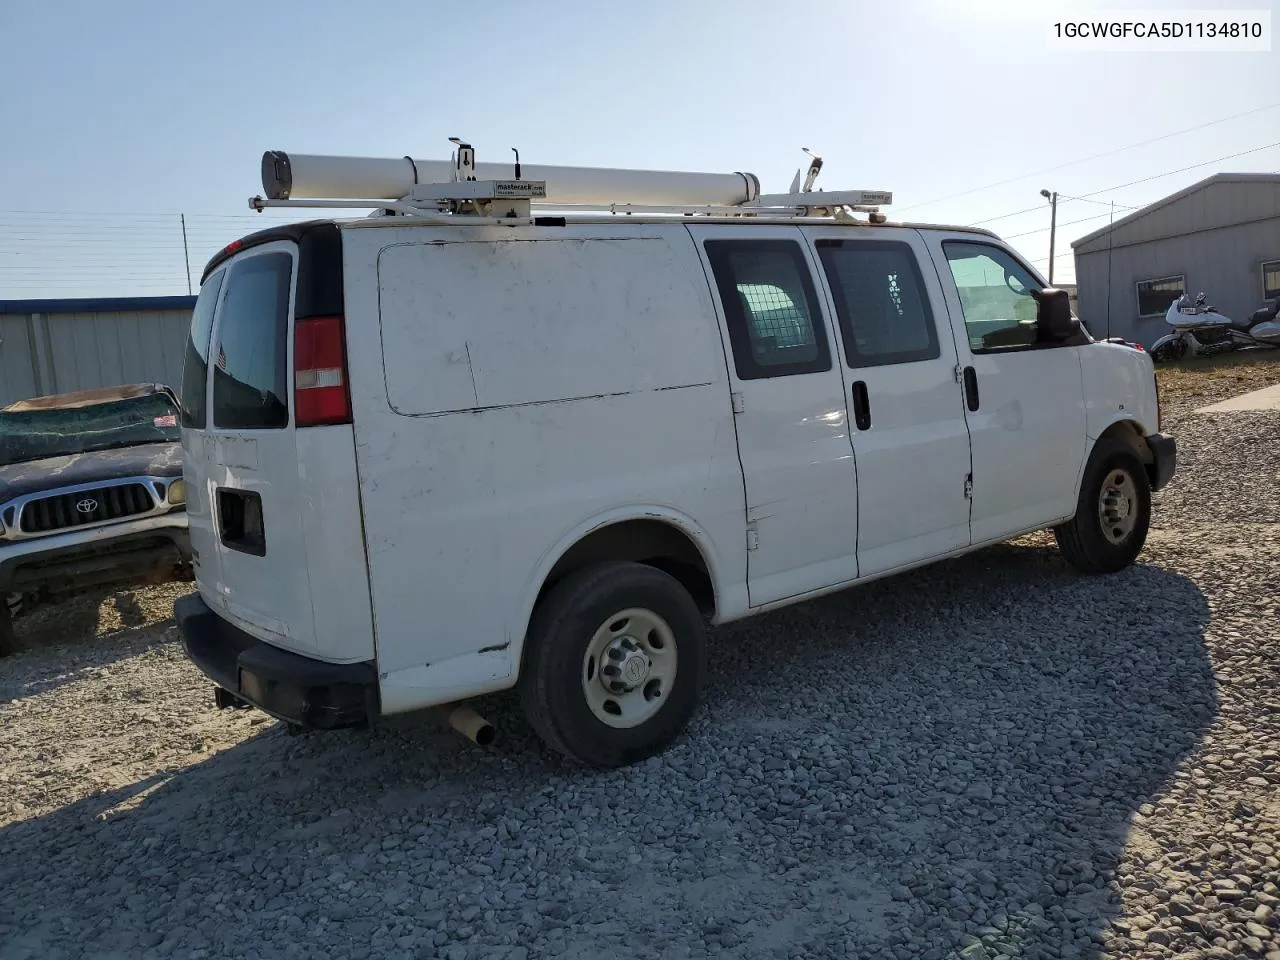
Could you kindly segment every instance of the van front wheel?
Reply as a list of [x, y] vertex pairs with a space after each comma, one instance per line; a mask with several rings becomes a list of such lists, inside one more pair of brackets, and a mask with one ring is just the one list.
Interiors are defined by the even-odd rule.
[[695, 710], [705, 669], [705, 627], [695, 601], [678, 581], [656, 568], [637, 563], [612, 562], [577, 571], [553, 587], [535, 612], [528, 637], [520, 684], [521, 701], [529, 723], [550, 746], [583, 763], [604, 768], [628, 765], [660, 752], [678, 737]]
[[1080, 571], [1093, 574], [1117, 572], [1133, 563], [1145, 544], [1151, 516], [1151, 492], [1147, 473], [1142, 463], [1128, 446], [1116, 441], [1102, 441], [1095, 450], [1086, 469], [1074, 518], [1054, 528], [1056, 540], [1067, 561]]

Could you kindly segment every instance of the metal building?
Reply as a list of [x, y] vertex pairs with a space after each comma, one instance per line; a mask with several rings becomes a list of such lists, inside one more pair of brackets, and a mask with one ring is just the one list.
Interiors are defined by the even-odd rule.
[[138, 382], [162, 382], [177, 387], [180, 382], [184, 352], [195, 296], [95, 299], [29, 300], [0, 300], [0, 406], [28, 397], [95, 387]]
[[1121, 336], [1148, 346], [1167, 331], [1163, 318], [1169, 306], [1182, 293], [1205, 293], [1207, 301], [1231, 319], [1245, 319], [1267, 301], [1280, 297], [1280, 173], [1244, 174], [1221, 173], [1208, 178], [1126, 216], [1073, 242], [1080, 317], [1095, 336]]

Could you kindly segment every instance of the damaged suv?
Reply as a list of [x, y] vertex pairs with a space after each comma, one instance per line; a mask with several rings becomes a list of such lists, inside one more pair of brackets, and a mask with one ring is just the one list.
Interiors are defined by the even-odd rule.
[[137, 384], [27, 399], [0, 409], [0, 599], [0, 656], [17, 648], [11, 620], [18, 609], [89, 588], [192, 578], [176, 399], [171, 389], [161, 384]]

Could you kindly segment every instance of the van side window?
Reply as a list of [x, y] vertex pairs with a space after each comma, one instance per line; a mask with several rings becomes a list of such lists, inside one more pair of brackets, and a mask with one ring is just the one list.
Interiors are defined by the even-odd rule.
[[726, 317], [738, 376], [742, 381], [831, 370], [830, 352], [811, 274], [800, 243], [787, 240], [707, 240], [705, 246]]
[[819, 239], [816, 244], [835, 302], [848, 363], [853, 367], [894, 364], [937, 359], [940, 355], [940, 347], [935, 323], [916, 256], [909, 245], [901, 242]]
[[226, 271], [218, 269], [202, 286], [193, 313], [185, 355], [180, 392], [180, 416], [183, 426], [205, 429], [206, 424], [206, 394], [209, 350], [215, 309]]
[[1038, 341], [1037, 303], [1030, 292], [1043, 286], [1021, 264], [1006, 251], [992, 244], [963, 241], [944, 241], [943, 247], [960, 300], [971, 352], [978, 353], [1034, 348], [1055, 345]]
[[249, 429], [284, 428], [288, 423], [287, 336], [293, 257], [283, 252], [251, 256], [233, 265], [227, 281], [227, 290], [219, 317], [214, 364], [213, 403], [213, 423], [218, 428]]

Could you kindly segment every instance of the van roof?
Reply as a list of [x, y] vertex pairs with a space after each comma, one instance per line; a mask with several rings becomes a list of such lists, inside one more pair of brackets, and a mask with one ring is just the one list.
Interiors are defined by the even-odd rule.
[[[440, 226], [440, 219], [393, 216], [384, 217], [336, 218], [317, 219], [268, 227], [231, 242], [210, 259], [201, 276], [202, 284], [215, 269], [235, 254], [253, 247], [280, 240], [301, 241], [304, 236], [318, 229], [382, 227]], [[997, 233], [979, 227], [903, 221], [891, 221], [875, 224], [839, 221], [833, 218], [760, 216], [712, 216], [697, 216], [696, 223], [734, 224], [749, 229], [754, 225], [801, 224], [816, 224], [853, 227], [898, 228], [969, 233], [999, 240]], [[606, 223], [617, 225], [667, 223], [686, 223], [696, 218], [684, 216], [644, 214], [626, 215], [576, 214], [558, 215], [539, 213], [532, 217], [533, 225], [559, 226], [568, 223]], [[450, 218], [449, 224], [461, 227], [490, 225], [490, 221], [458, 216]]]
[[218, 266], [237, 253], [250, 248], [278, 240], [300, 241], [304, 235], [315, 229], [331, 227], [339, 221], [332, 219], [316, 219], [296, 223], [277, 225], [254, 232], [229, 243], [210, 258], [201, 276], [201, 286]]

